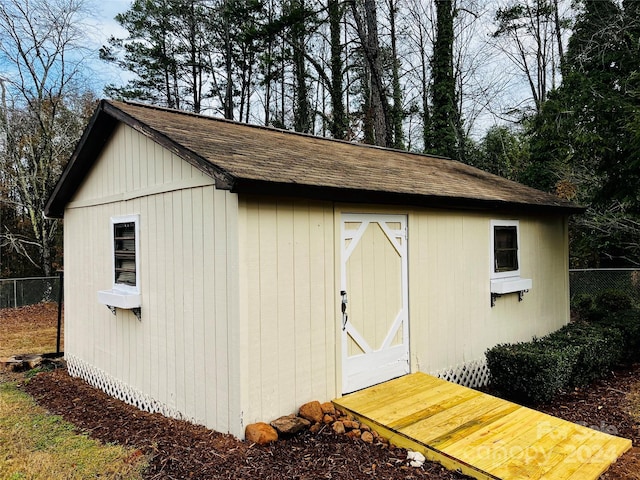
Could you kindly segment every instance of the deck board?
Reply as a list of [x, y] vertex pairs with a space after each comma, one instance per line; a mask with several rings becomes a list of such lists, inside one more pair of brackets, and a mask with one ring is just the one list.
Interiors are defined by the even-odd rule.
[[631, 441], [594, 430], [458, 385], [421, 373], [414, 373], [345, 396], [333, 401], [340, 408], [347, 411], [398, 446], [422, 452], [428, 459], [438, 461], [448, 468], [457, 469], [477, 479], [514, 479], [595, 480], [621, 455], [631, 447]]

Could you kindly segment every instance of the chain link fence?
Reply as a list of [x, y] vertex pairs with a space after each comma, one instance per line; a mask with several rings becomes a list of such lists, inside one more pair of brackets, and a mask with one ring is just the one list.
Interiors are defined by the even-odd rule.
[[571, 303], [578, 296], [585, 294], [594, 296], [602, 292], [612, 290], [627, 294], [633, 299], [635, 303], [640, 304], [640, 269], [573, 269], [569, 270]]
[[[571, 269], [569, 273], [571, 302], [577, 296], [583, 294], [594, 295], [609, 290], [616, 290], [630, 295], [636, 302], [640, 304], [640, 269]], [[45, 302], [57, 302], [60, 285], [60, 277], [40, 277], [0, 279], [0, 308], [18, 307]]]
[[57, 302], [60, 289], [60, 277], [38, 277], [22, 278], [0, 279], [0, 308], [12, 308], [36, 304], [43, 302]]

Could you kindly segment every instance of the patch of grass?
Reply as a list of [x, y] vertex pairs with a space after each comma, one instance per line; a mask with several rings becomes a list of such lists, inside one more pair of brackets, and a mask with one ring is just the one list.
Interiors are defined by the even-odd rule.
[[144, 458], [138, 450], [128, 450], [120, 446], [103, 444], [84, 435], [76, 433], [73, 426], [58, 416], [48, 414], [33, 402], [32, 398], [18, 389], [13, 383], [0, 383], [0, 478], [15, 479], [47, 479], [56, 478], [73, 480], [90, 478], [113, 479], [141, 479], [144, 466]]

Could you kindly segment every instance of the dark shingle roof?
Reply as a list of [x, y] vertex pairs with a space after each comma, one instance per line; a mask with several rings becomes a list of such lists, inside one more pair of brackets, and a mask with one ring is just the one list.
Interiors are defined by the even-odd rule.
[[299, 196], [337, 201], [387, 203], [448, 208], [494, 209], [574, 213], [582, 211], [580, 207], [559, 198], [453, 160], [351, 143], [227, 121], [178, 111], [123, 102], [102, 101], [47, 204], [45, 212], [48, 216], [62, 216], [65, 207], [118, 122], [123, 122], [150, 137], [214, 178], [218, 187], [234, 191]]

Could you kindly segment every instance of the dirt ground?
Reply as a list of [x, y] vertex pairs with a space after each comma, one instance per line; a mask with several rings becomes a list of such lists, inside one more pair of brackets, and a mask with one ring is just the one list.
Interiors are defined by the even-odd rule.
[[[7, 357], [18, 354], [33, 353], [48, 353], [56, 351], [57, 322], [58, 305], [54, 303], [44, 303], [20, 308], [10, 308], [0, 309], [0, 357]], [[62, 328], [61, 335], [61, 352], [64, 346], [63, 340], [64, 335]]]
[[[78, 379], [69, 377], [64, 368], [51, 372], [40, 373], [26, 383], [23, 376], [11, 378], [22, 383], [22, 387], [50, 412], [61, 415], [82, 431], [105, 442], [113, 442], [136, 448], [138, 453], [146, 457], [149, 464], [144, 477], [150, 479], [182, 479], [186, 478], [219, 479], [354, 479], [460, 479], [467, 478], [457, 473], [447, 471], [437, 464], [427, 462], [421, 469], [407, 466], [405, 450], [373, 445], [336, 434], [328, 427], [315, 434], [307, 432], [266, 447], [259, 447], [195, 425], [143, 412], [110, 397]], [[550, 404], [538, 407], [542, 411], [610, 433], [632, 439], [634, 447], [619, 459], [601, 479], [640, 479], [640, 364], [619, 369], [606, 378], [586, 388], [566, 393]]]

